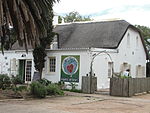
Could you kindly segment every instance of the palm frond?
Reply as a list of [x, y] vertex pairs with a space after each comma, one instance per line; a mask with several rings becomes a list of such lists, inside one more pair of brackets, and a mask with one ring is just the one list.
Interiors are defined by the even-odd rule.
[[5, 39], [8, 35], [9, 37], [9, 26], [12, 25], [17, 35], [17, 39], [20, 45], [23, 45], [24, 42], [26, 49], [28, 44], [32, 44], [32, 46], [39, 45], [40, 43], [40, 38], [43, 37], [47, 36], [47, 32], [48, 28], [53, 28], [52, 26], [53, 10], [52, 8], [54, 3], [60, 1], [58, 0], [0, 0], [0, 36], [2, 43], [2, 47], [3, 49], [3, 44], [5, 41]]

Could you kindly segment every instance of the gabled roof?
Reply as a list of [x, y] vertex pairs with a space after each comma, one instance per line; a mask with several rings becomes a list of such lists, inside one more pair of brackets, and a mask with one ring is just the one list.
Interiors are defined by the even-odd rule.
[[57, 25], [55, 29], [54, 28], [54, 32], [58, 33], [59, 37], [59, 48], [88, 48], [92, 47], [99, 48], [117, 48], [127, 29], [130, 25], [129, 23], [123, 20], [118, 20], [116, 21], [107, 21], [99, 22], [81, 23], [75, 23], [63, 25]]
[[[129, 27], [130, 27], [135, 30], [140, 34], [143, 45], [148, 59], [148, 53], [146, 49], [146, 47], [144, 43], [144, 38], [143, 40], [140, 30], [135, 27], [129, 23], [124, 20], [116, 20], [114, 21], [108, 21], [96, 22], [78, 23], [73, 23], [67, 24], [61, 25], [63, 24], [57, 25], [54, 29], [54, 33], [55, 31], [58, 35], [58, 47], [62, 49], [65, 48], [92, 48], [90, 47], [99, 48], [105, 48], [114, 49], [118, 47], [126, 32]], [[18, 44], [18, 43], [15, 43], [12, 48], [12, 50], [22, 50], [26, 47], [21, 47]], [[28, 49], [32, 49], [33, 48], [29, 45], [28, 44]]]

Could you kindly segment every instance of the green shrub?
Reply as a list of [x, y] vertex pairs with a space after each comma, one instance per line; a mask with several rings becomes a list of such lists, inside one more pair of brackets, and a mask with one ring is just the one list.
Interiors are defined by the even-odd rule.
[[47, 95], [63, 95], [64, 93], [60, 88], [58, 85], [54, 84], [49, 84], [51, 85], [48, 85], [46, 89], [47, 89]]
[[14, 85], [19, 84], [23, 84], [23, 82], [21, 78], [17, 75], [18, 76], [12, 76], [12, 79], [11, 80]]
[[1, 74], [0, 77], [0, 89], [6, 90], [4, 89], [10, 88], [11, 82], [10, 77], [4, 74]]
[[78, 93], [82, 93], [82, 91], [78, 89], [62, 89], [65, 91], [75, 92]]
[[71, 90], [75, 90], [77, 88], [75, 87], [79, 85], [73, 82], [70, 82], [69, 86], [71, 86]]
[[133, 78], [130, 76], [125, 76], [121, 75], [120, 78], [122, 79], [129, 78]]
[[71, 92], [82, 93], [82, 91], [78, 89], [72, 89], [70, 90]]
[[47, 93], [46, 88], [44, 85], [38, 82], [32, 82], [30, 86], [31, 88], [31, 94], [36, 97], [41, 98], [45, 98]]
[[27, 86], [19, 86], [18, 89], [19, 91], [23, 91], [23, 90], [27, 91]]
[[26, 98], [29, 93], [29, 91], [27, 87], [28, 86], [21, 86], [23, 85], [19, 86], [12, 85], [12, 86], [11, 90], [15, 93], [11, 93], [14, 95], [11, 95], [11, 97], [16, 98]]
[[65, 82], [61, 81], [57, 82], [59, 83], [54, 83], [59, 86], [60, 89], [65, 89]]
[[47, 85], [51, 84], [51, 81], [48, 80], [44, 78], [37, 81], [39, 82], [45, 86], [49, 86]]
[[27, 91], [27, 86], [20, 86], [18, 87], [12, 87], [12, 90], [16, 92], [21, 91], [19, 92], [26, 91]]

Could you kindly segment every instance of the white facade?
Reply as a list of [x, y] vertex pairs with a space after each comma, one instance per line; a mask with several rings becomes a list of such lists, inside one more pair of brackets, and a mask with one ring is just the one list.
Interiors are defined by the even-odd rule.
[[[129, 68], [130, 70], [130, 74], [133, 78], [142, 77], [146, 77], [146, 54], [141, 40], [140, 36], [138, 32], [136, 32], [130, 28], [129, 28], [124, 36], [124, 37], [121, 42], [118, 48], [113, 51], [115, 52], [107, 52], [111, 57], [111, 59], [109, 57], [106, 53], [101, 54], [96, 57], [94, 63], [94, 71], [96, 75], [97, 77], [98, 75], [98, 88], [108, 88], [109, 86], [108, 68], [109, 62], [114, 62], [113, 63], [114, 71], [115, 73], [119, 73]], [[112, 59], [112, 61], [111, 60]]]
[[[29, 79], [32, 79], [34, 72], [35, 69], [34, 66], [33, 58], [31, 50], [30, 52], [29, 50], [28, 54], [24, 51], [19, 50], [17, 51], [5, 51], [3, 56], [1, 52], [0, 55], [0, 74], [6, 74], [10, 76], [11, 78], [11, 75], [18, 75], [19, 73], [19, 67], [20, 67], [19, 65], [20, 61], [24, 61], [24, 63], [25, 61], [24, 66], [27, 67], [27, 64], [31, 63], [30, 67], [31, 69], [31, 73], [30, 71], [31, 78]], [[28, 73], [28, 70], [25, 70], [25, 73]], [[26, 75], [24, 79], [28, 79]], [[30, 80], [29, 81], [25, 81], [27, 84], [27, 82], [31, 82]]]
[[[109, 88], [109, 78], [112, 76], [109, 74], [112, 74], [111, 69], [113, 67], [115, 73], [119, 73], [128, 68], [131, 70], [130, 74], [133, 78], [138, 77], [146, 77], [146, 54], [139, 33], [134, 30], [131, 28], [129, 28], [123, 38], [118, 47], [119, 48], [113, 49], [102, 49], [98, 48], [84, 49], [63, 49], [51, 50], [47, 50], [47, 55], [45, 64], [45, 68], [43, 70], [43, 78], [45, 78], [53, 82], [57, 82], [60, 81], [61, 73], [61, 56], [64, 55], [79, 55], [80, 57], [79, 79], [78, 87], [79, 89], [81, 88], [82, 76], [86, 76], [87, 73], [88, 75], [90, 71], [90, 67], [93, 55], [97, 55], [94, 60], [93, 65], [93, 71], [97, 77], [97, 85], [98, 89], [105, 88]], [[32, 79], [35, 70], [34, 65], [32, 53], [30, 50], [28, 54], [24, 51], [19, 51], [15, 50], [17, 51], [6, 51], [4, 55], [0, 54], [0, 74], [17, 75], [19, 72], [19, 61], [24, 61], [26, 62], [31, 60], [32, 61], [31, 70], [31, 77]], [[49, 72], [49, 58], [52, 58], [50, 57], [55, 57], [56, 59], [56, 63], [55, 72]], [[26, 79], [25, 82], [27, 82]]]

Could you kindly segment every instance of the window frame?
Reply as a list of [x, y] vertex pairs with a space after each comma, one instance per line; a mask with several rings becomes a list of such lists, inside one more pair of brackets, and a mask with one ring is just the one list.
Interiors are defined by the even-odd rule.
[[[49, 57], [48, 58], [48, 73], [56, 73], [56, 56], [51, 56]], [[51, 69], [51, 65], [53, 68], [51, 71]], [[50, 60], [54, 60], [55, 61], [50, 61]], [[52, 72], [53, 69], [55, 70], [53, 71]], [[52, 62], [52, 63], [51, 64], [51, 62]]]
[[145, 66], [139, 65], [137, 65], [136, 68], [136, 77], [139, 78], [145, 77], [144, 76], [146, 72], [145, 71]]
[[136, 36], [136, 49], [140, 48], [139, 47], [139, 36]]
[[130, 46], [130, 42], [131, 44], [130, 39], [130, 33], [128, 33], [127, 36], [127, 46], [129, 49]]

